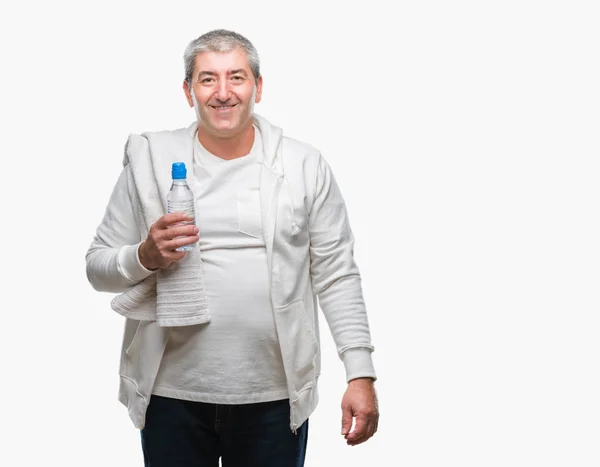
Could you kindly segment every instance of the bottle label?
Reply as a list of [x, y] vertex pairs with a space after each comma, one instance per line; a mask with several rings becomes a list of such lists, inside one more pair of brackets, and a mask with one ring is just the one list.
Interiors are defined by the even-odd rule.
[[168, 201], [168, 213], [180, 212], [184, 212], [190, 217], [195, 218], [194, 207], [194, 201]]
[[[173, 224], [174, 226], [181, 225], [191, 225], [195, 224], [195, 218], [194, 201], [174, 201], [168, 200], [167, 205], [168, 213], [179, 212], [183, 212], [194, 220], [181, 222], [179, 223]], [[177, 248], [178, 251], [188, 251], [196, 245], [194, 244]], [[182, 238], [180, 237], [174, 237], [177, 238]]]

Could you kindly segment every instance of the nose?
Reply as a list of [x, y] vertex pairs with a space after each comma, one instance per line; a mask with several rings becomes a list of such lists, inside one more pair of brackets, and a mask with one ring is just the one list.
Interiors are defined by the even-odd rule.
[[219, 81], [217, 89], [216, 88], [215, 98], [219, 101], [224, 103], [225, 102], [230, 99], [230, 90], [231, 92], [229, 80], [224, 79], [226, 80], [221, 80]]

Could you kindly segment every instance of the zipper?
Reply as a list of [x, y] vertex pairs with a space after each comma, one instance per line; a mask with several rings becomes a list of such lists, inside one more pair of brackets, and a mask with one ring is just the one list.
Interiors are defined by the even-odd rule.
[[294, 435], [297, 435], [297, 431], [298, 427], [294, 406], [295, 402], [291, 402], [290, 404], [291, 420], [291, 425], [292, 431]]
[[274, 242], [276, 217], [277, 217], [278, 201], [279, 195], [281, 188], [283, 180], [283, 175], [278, 175], [278, 177], [276, 185], [271, 203], [271, 210], [270, 214], [272, 227], [269, 227], [270, 229], [269, 235], [270, 239], [269, 241], [270, 243], [267, 248], [267, 252], [268, 256], [267, 259], [269, 267], [269, 285], [271, 298], [272, 300], [272, 292], [271, 277], [273, 273], [272, 258], [273, 246]]
[[[272, 190], [272, 196], [265, 219], [269, 221], [264, 228], [268, 228], [268, 231], [265, 231], [265, 244], [267, 255], [267, 259], [269, 275], [269, 295], [274, 306], [273, 296], [272, 277], [273, 272], [272, 257], [272, 253], [274, 241], [276, 216], [277, 216], [278, 197], [281, 190], [283, 175], [274, 172], [263, 163], [262, 166], [261, 171], [268, 171], [277, 177], [274, 188]], [[263, 188], [262, 174], [261, 177], [261, 197]]]
[[[281, 188], [283, 182], [284, 174], [279, 174], [273, 197], [271, 208], [271, 219], [274, 224], [278, 207], [278, 199]], [[272, 254], [274, 239], [275, 232], [274, 228], [271, 232], [271, 246], [268, 259], [268, 263], [270, 267], [269, 282], [269, 287], [271, 290], [271, 300], [273, 303], [271, 277], [273, 273], [272, 260]], [[297, 425], [295, 421], [294, 410], [290, 403], [291, 419], [292, 423], [291, 428], [294, 435], [297, 435]]]
[[292, 407], [290, 403], [291, 418], [292, 422], [291, 428], [294, 435], [297, 435], [297, 425], [295, 421], [295, 416], [293, 407]]

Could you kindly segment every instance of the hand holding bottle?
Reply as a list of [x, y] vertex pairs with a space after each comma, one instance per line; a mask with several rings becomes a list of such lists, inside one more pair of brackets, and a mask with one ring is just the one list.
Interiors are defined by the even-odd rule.
[[[199, 239], [198, 233], [198, 229], [193, 222], [194, 219], [181, 212], [175, 212], [161, 216], [150, 228], [147, 238], [140, 246], [138, 250], [139, 259], [141, 263], [146, 269], [153, 270], [161, 268], [167, 268], [176, 262], [184, 258], [186, 251], [177, 251], [178, 248], [196, 243]], [[182, 224], [191, 221], [193, 224]]]

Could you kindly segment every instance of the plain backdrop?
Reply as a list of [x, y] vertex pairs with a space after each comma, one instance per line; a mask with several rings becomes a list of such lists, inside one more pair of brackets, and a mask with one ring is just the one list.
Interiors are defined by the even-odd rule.
[[139, 436], [117, 398], [117, 367], [124, 320], [108, 307], [112, 295], [95, 292], [86, 280], [84, 258], [121, 168], [124, 143], [129, 133], [183, 127], [195, 118], [182, 92], [184, 47], [206, 30], [223, 27], [236, 30], [254, 41], [262, 61], [265, 94], [256, 111], [284, 129], [284, 133], [318, 147], [331, 165], [345, 197], [356, 240], [356, 258], [361, 269], [375, 352], [381, 418], [378, 434], [364, 445], [347, 447], [340, 433], [340, 403], [345, 387], [344, 373], [327, 327], [322, 323], [323, 373], [320, 382], [321, 401], [311, 420], [306, 466], [506, 467], [557, 466], [597, 467], [600, 463], [599, 167], [600, 86], [598, 8], [593, 1], [515, 1], [225, 2], [60, 1], [6, 2], [0, 9], [0, 74], [2, 229], [1, 381], [2, 466], [142, 466]]

